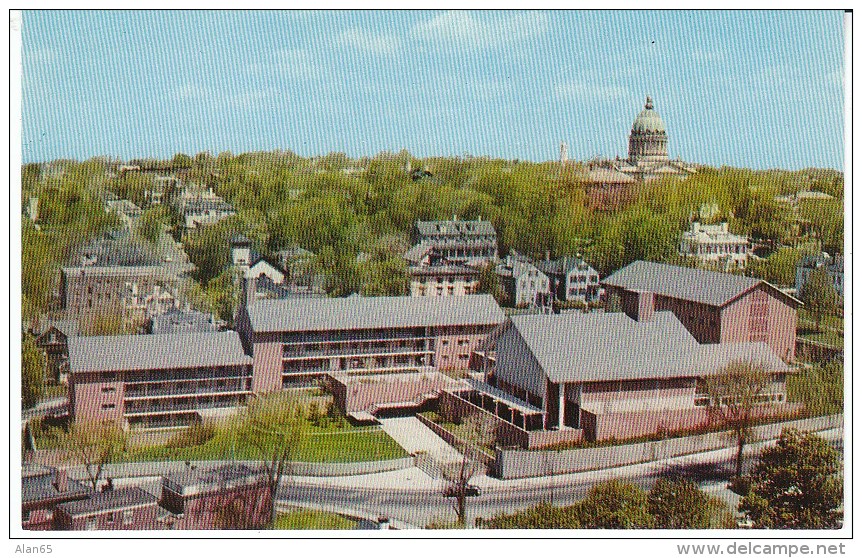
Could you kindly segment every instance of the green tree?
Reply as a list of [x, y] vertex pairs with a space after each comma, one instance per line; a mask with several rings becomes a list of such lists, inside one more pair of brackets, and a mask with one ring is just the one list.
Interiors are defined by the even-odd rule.
[[57, 442], [67, 461], [76, 464], [83, 465], [88, 479], [94, 491], [98, 490], [99, 482], [107, 465], [117, 460], [126, 449], [128, 440], [126, 434], [118, 424], [112, 421], [92, 422], [75, 421], [65, 431], [55, 427], [51, 433], [56, 438]]
[[477, 520], [477, 526], [487, 529], [580, 529], [581, 525], [575, 512], [575, 507], [556, 507], [544, 502], [528, 509], [510, 514], [501, 513], [489, 519]]
[[776, 445], [763, 450], [751, 478], [750, 492], [741, 500], [740, 509], [753, 523], [755, 528], [776, 529], [839, 529], [843, 520], [843, 483], [838, 452], [824, 440], [811, 433], [803, 433], [795, 429], [785, 429]]
[[736, 463], [736, 477], [742, 476], [745, 445], [757, 418], [757, 407], [762, 396], [766, 393], [770, 383], [770, 375], [762, 366], [748, 362], [739, 361], [730, 364], [717, 374], [706, 379], [705, 384], [708, 401], [708, 410], [713, 421], [729, 429], [735, 438], [737, 446]]
[[597, 484], [589, 491], [585, 499], [577, 504], [577, 515], [582, 528], [599, 529], [644, 529], [653, 527], [653, 518], [649, 513], [647, 493], [637, 486], [630, 483], [617, 480], [612, 480]]
[[710, 496], [698, 488], [695, 483], [687, 479], [676, 479], [660, 478], [648, 493], [648, 500], [649, 510], [654, 519], [654, 527], [661, 529], [693, 529], [730, 528], [734, 526], [732, 515], [726, 505], [721, 501], [713, 502]]
[[248, 404], [244, 411], [235, 435], [253, 448], [257, 458], [262, 461], [267, 476], [267, 488], [271, 505], [270, 518], [273, 522], [276, 517], [277, 493], [283, 479], [288, 478], [292, 475], [292, 462], [304, 438], [308, 427], [304, 404], [291, 392], [274, 391], [270, 393], [259, 395]]
[[22, 408], [27, 409], [32, 408], [38, 401], [44, 393], [45, 370], [46, 364], [45, 356], [37, 346], [33, 337], [27, 333], [22, 333]]
[[838, 309], [838, 295], [833, 286], [829, 276], [824, 269], [819, 268], [812, 271], [809, 275], [799, 294], [800, 298], [805, 305], [807, 310], [814, 316], [818, 330], [820, 330], [822, 319], [825, 315], [830, 315], [836, 313]]
[[792, 286], [795, 282], [796, 266], [801, 257], [800, 251], [790, 247], [780, 247], [767, 258], [764, 260], [751, 260], [749, 266], [749, 270], [754, 275], [762, 279], [775, 285], [784, 286]]
[[509, 301], [509, 297], [501, 282], [499, 277], [496, 272], [496, 265], [492, 260], [481, 267], [478, 279], [477, 292], [492, 295], [500, 305], [506, 305]]
[[796, 372], [788, 377], [788, 397], [793, 401], [803, 403], [808, 413], [814, 416], [821, 416], [842, 413], [844, 406], [844, 370], [843, 363], [839, 361], [831, 361], [825, 364], [813, 364], [809, 366], [801, 367]]
[[362, 282], [361, 294], [365, 296], [399, 296], [408, 294], [409, 284], [409, 276], [406, 263], [401, 257], [388, 257], [382, 260], [373, 260], [359, 264], [359, 270]]
[[165, 205], [157, 205], [144, 211], [136, 223], [136, 234], [141, 238], [152, 244], [157, 244], [161, 234], [164, 230], [170, 219], [169, 210]]

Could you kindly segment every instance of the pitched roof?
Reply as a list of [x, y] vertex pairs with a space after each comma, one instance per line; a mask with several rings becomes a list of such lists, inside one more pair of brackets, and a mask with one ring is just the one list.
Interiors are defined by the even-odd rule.
[[55, 470], [48, 468], [25, 467], [22, 471], [22, 503], [28, 503], [63, 500], [71, 500], [84, 497], [91, 492], [90, 488], [72, 478], [67, 478], [67, 489], [61, 493], [54, 487], [55, 475]]
[[466, 325], [491, 325], [503, 323], [504, 313], [490, 295], [466, 295], [455, 297], [364, 297], [358, 296], [346, 298], [309, 298], [256, 301], [247, 307], [252, 329], [256, 332], [320, 331], [334, 330], [377, 329], [396, 327], [416, 327]]
[[156, 505], [157, 498], [153, 495], [138, 487], [122, 488], [93, 494], [90, 498], [62, 504], [57, 507], [72, 516], [78, 516], [125, 509], [148, 504]]
[[682, 267], [659, 263], [642, 261], [636, 261], [609, 276], [602, 281], [602, 285], [619, 287], [627, 290], [651, 292], [664, 296], [697, 302], [713, 306], [723, 306], [744, 293], [761, 284], [766, 285], [776, 293], [790, 300], [791, 305], [801, 305], [800, 301], [783, 293], [779, 289], [760, 279], [726, 273]]
[[[704, 376], [716, 373], [732, 362], [741, 360], [761, 363], [770, 371], [788, 371], [789, 367], [764, 343], [747, 343], [700, 345], [670, 311], [656, 312], [653, 319], [647, 322], [639, 322], [622, 313], [605, 313], [511, 316], [511, 323], [552, 382], [579, 382]], [[518, 365], [503, 362], [501, 347], [498, 343], [498, 366]]]
[[416, 221], [417, 232], [421, 235], [429, 235], [433, 236], [440, 235], [496, 235], [496, 231], [490, 221], [484, 221], [480, 220], [474, 221], [453, 220], [439, 221]]
[[150, 370], [197, 367], [240, 365], [251, 364], [252, 359], [244, 354], [238, 334], [233, 331], [217, 332], [183, 333], [86, 337], [73, 337], [68, 340], [69, 368], [71, 373], [135, 370]]

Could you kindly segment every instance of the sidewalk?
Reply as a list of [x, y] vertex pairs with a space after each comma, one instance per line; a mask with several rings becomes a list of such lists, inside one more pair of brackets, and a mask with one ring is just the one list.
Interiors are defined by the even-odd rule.
[[425, 452], [439, 463], [456, 462], [461, 460], [461, 454], [415, 417], [380, 419], [382, 429], [411, 455], [421, 451]]

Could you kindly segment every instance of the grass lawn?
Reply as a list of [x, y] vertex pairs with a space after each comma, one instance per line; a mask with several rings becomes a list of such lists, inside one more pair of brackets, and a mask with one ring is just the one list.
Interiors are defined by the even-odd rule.
[[803, 333], [801, 332], [799, 336], [802, 338], [832, 346], [844, 348], [844, 340], [843, 335], [831, 331], [815, 332], [807, 331]]
[[[305, 462], [350, 462], [384, 460], [407, 457], [407, 452], [378, 427], [350, 428], [339, 429], [328, 429], [312, 428], [306, 435], [294, 459]], [[149, 461], [183, 461], [232, 459], [249, 460], [261, 459], [257, 449], [244, 439], [234, 441], [229, 430], [219, 429], [213, 438], [201, 445], [182, 448], [168, 448], [163, 445], [138, 448], [131, 451], [126, 460], [134, 462]]]
[[[836, 330], [843, 331], [844, 327], [844, 320], [839, 316], [831, 315], [827, 315], [822, 318], [821, 325], [824, 329], [832, 328]], [[816, 321], [812, 315], [804, 308], [800, 308], [798, 311], [799, 327], [806, 329], [815, 329], [816, 325]]]
[[355, 529], [358, 523], [355, 521], [334, 513], [312, 510], [303, 509], [277, 515], [273, 528], [277, 530], [350, 530]]

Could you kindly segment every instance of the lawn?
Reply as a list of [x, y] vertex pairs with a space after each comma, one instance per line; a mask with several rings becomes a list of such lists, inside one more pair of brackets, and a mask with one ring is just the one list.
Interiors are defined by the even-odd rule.
[[278, 514], [274, 523], [273, 529], [280, 530], [349, 530], [356, 529], [358, 522], [337, 514], [314, 510], [303, 509], [301, 510], [296, 510], [286, 513]]
[[843, 348], [844, 344], [844, 336], [832, 331], [814, 332], [816, 331], [800, 331], [799, 337], [812, 341], [835, 347]]
[[[832, 329], [840, 331], [843, 331], [844, 327], [844, 320], [840, 316], [832, 315], [825, 315], [821, 321], [821, 327], [824, 329]], [[816, 321], [812, 315], [804, 308], [799, 308], [798, 313], [799, 329], [816, 329]]]
[[[378, 427], [326, 429], [312, 427], [306, 435], [296, 453], [294, 460], [305, 462], [351, 462], [385, 460], [407, 457], [407, 453], [397, 443]], [[228, 429], [219, 429], [213, 438], [203, 444], [184, 448], [169, 448], [163, 445], [145, 447], [132, 450], [126, 460], [136, 462], [149, 461], [197, 461], [228, 459], [251, 460], [261, 459], [258, 450], [246, 439], [239, 438], [236, 442]]]

